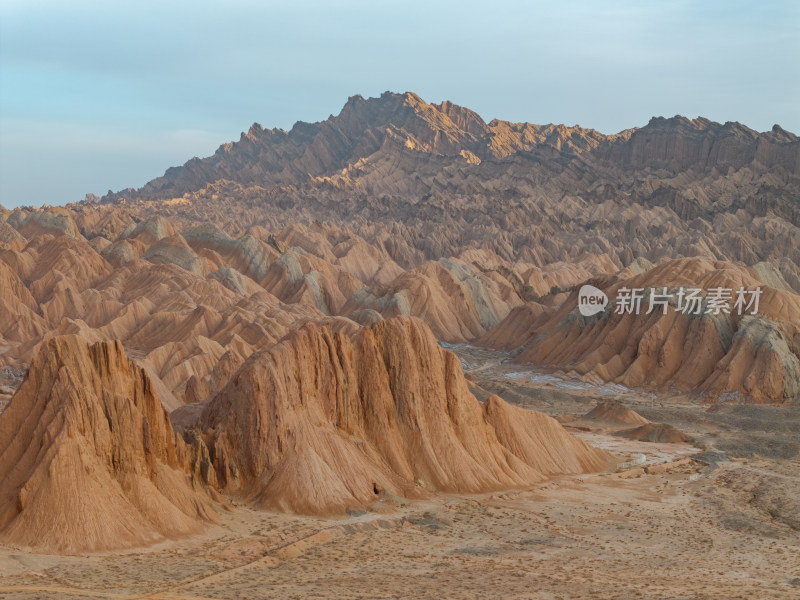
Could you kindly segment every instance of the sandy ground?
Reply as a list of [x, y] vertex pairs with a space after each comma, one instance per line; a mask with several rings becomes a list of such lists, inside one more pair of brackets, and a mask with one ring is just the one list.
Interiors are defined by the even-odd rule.
[[0, 548], [0, 598], [10, 598], [580, 598], [800, 598], [800, 461], [797, 454], [800, 417], [795, 409], [768, 407], [725, 407], [708, 413], [707, 406], [683, 397], [659, 397], [611, 388], [609, 392], [542, 378], [506, 374], [524, 372], [519, 365], [508, 365], [501, 354], [458, 348], [479, 392], [499, 392], [510, 401], [553, 414], [583, 414], [600, 398], [618, 397], [648, 418], [670, 423], [695, 436], [694, 445], [633, 442], [598, 432], [576, 432], [591, 443], [607, 447], [625, 459], [644, 453], [645, 464], [616, 473], [559, 479], [527, 489], [482, 496], [441, 496], [424, 501], [395, 504], [388, 501], [382, 510], [335, 519], [309, 519], [235, 508], [202, 534], [135, 551], [76, 557], [43, 556], [12, 548]]

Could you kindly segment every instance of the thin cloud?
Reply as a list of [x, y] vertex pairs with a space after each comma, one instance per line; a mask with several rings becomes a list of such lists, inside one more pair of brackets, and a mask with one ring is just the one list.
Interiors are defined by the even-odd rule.
[[[114, 2], [33, 3], [0, 1], [0, 156], [15, 164], [4, 168], [0, 202], [8, 206], [7, 193], [33, 203], [73, 200], [107, 186], [116, 189], [139, 184], [160, 174], [166, 167], [209, 152], [258, 121], [265, 126], [289, 128], [297, 120], [317, 121], [337, 112], [349, 95], [412, 90], [431, 102], [447, 99], [466, 105], [488, 119], [579, 124], [609, 133], [644, 124], [652, 115], [702, 115], [718, 121], [737, 120], [762, 131], [776, 123], [800, 133], [800, 108], [794, 100], [800, 95], [800, 4], [789, 2], [746, 3], [737, 1], [569, 2], [498, 2], [489, 7], [460, 2], [387, 4], [370, 2], [309, 2], [280, 5], [252, 2]], [[31, 126], [23, 138], [8, 134], [21, 121], [57, 125], [55, 129]], [[69, 140], [81, 153], [69, 153], [64, 128], [72, 128]], [[195, 131], [222, 136], [211, 143], [205, 133], [176, 135], [175, 131]], [[120, 165], [117, 156], [126, 156], [128, 175]], [[52, 179], [61, 181], [63, 194], [51, 183]]]

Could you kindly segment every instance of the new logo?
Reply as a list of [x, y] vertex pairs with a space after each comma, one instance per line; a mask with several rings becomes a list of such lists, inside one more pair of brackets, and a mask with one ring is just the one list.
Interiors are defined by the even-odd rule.
[[582, 316], [589, 317], [603, 311], [608, 304], [608, 297], [603, 291], [591, 285], [584, 285], [579, 289], [578, 300], [578, 308]]

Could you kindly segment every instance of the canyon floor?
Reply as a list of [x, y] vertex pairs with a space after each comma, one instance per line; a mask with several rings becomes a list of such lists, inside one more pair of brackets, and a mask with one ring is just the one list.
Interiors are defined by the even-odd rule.
[[[345, 517], [333, 519], [287, 516], [235, 506], [201, 534], [138, 550], [80, 556], [33, 555], [11, 547], [0, 548], [0, 598], [228, 598], [255, 597], [306, 598], [756, 598], [796, 598], [800, 592], [800, 490], [797, 429], [800, 424], [800, 410], [790, 407], [706, 405], [684, 396], [642, 394], [616, 386], [594, 386], [508, 362], [508, 354], [460, 345], [448, 347], [459, 355], [476, 397], [495, 392], [510, 402], [561, 418], [572, 432], [636, 464], [615, 473], [560, 478], [522, 490], [483, 495], [439, 495], [415, 502], [384, 496], [370, 512], [353, 511]], [[650, 420], [671, 424], [693, 437], [692, 443], [668, 444], [627, 440], [567, 418], [585, 414], [597, 400], [616, 398]]]

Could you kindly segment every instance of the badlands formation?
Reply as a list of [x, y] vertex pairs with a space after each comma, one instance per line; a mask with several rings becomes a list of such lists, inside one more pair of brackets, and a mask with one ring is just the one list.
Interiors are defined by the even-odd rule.
[[[300, 323], [339, 316], [361, 325], [400, 315], [421, 317], [441, 342], [469, 342], [521, 352], [519, 359], [596, 380], [746, 402], [791, 403], [800, 398], [800, 206], [800, 140], [778, 127], [760, 134], [738, 124], [658, 117], [643, 127], [607, 137], [592, 130], [483, 120], [472, 111], [452, 104], [429, 105], [414, 94], [386, 94], [376, 99], [351, 98], [338, 115], [316, 124], [298, 123], [288, 132], [254, 126], [236, 142], [223, 145], [212, 157], [192, 160], [143, 186], [58, 208], [4, 210], [0, 217], [3, 364], [24, 371], [40, 341], [53, 334], [77, 333], [93, 339], [118, 340], [167, 389], [162, 400], [170, 410], [214, 394], [250, 354], [273, 344]], [[762, 290], [757, 314], [682, 314], [672, 308], [650, 314], [616, 314], [614, 300], [621, 288], [674, 289], [699, 287], [705, 297], [712, 288]], [[577, 314], [577, 291], [585, 282], [600, 288], [611, 298], [611, 308], [589, 319]]]
[[482, 405], [468, 391], [457, 357], [439, 347], [427, 326], [413, 318], [396, 318], [356, 331], [352, 337], [327, 325], [307, 324], [271, 348], [253, 355], [205, 407], [198, 422], [177, 436], [146, 371], [128, 359], [120, 341], [90, 343], [78, 335], [54, 336], [41, 345], [12, 403], [0, 416], [0, 466], [4, 475], [1, 491], [0, 540], [52, 552], [102, 550], [134, 546], [199, 529], [201, 520], [215, 520], [210, 498], [237, 497], [261, 507], [301, 514], [338, 514], [364, 508], [387, 493], [415, 498], [434, 491], [475, 493], [523, 487], [555, 475], [600, 471], [610, 466], [613, 457], [569, 435], [552, 417], [513, 407], [494, 395]]
[[[667, 500], [686, 514], [685, 535], [718, 536], [725, 559], [748, 561], [754, 554], [735, 545], [742, 530], [762, 555], [780, 550], [798, 563], [794, 494], [798, 445], [792, 436], [800, 395], [800, 139], [777, 126], [761, 134], [742, 125], [674, 116], [608, 136], [582, 127], [489, 121], [453, 103], [429, 104], [414, 94], [386, 93], [379, 98], [351, 97], [339, 114], [319, 123], [297, 123], [289, 132], [255, 125], [210, 157], [191, 160], [144, 185], [61, 207], [0, 209], [0, 543], [14, 551], [0, 559], [0, 593], [19, 593], [36, 576], [43, 593], [80, 593], [82, 582], [57, 591], [57, 581], [77, 581], [73, 563], [55, 562], [54, 569], [18, 567], [14, 552], [68, 554], [150, 547], [177, 570], [190, 568], [169, 553], [184, 547], [205, 570], [194, 579], [223, 597], [253, 594], [231, 583], [240, 568], [298, 598], [313, 589], [284, 582], [262, 569], [328, 546], [352, 558], [376, 527], [398, 548], [420, 545], [406, 536], [440, 531], [439, 561], [415, 558], [454, 583], [481, 571], [487, 556], [527, 556], [531, 549], [494, 547], [517, 529], [486, 526], [486, 510], [524, 522], [548, 576], [541, 593], [559, 594], [563, 582], [546, 549], [559, 546], [589, 573], [582, 592], [613, 597], [588, 550], [621, 552], [613, 526], [620, 506]], [[698, 595], [741, 591], [733, 574], [689, 562], [678, 567], [683, 576], [651, 592], [669, 597], [688, 584]], [[649, 552], [647, 523], [627, 514], [635, 544], [620, 570], [669, 559]], [[673, 300], [648, 312], [650, 292], [699, 288], [702, 311], [686, 315]], [[713, 289], [760, 293], [757, 311], [709, 310]], [[93, 592], [124, 586], [132, 596], [166, 589], [191, 596], [193, 583], [166, 578], [155, 586], [93, 580]], [[608, 297], [607, 308], [587, 317], [578, 310], [580, 288], [590, 284]], [[760, 572], [752, 581], [771, 582], [777, 596], [792, 590], [787, 573]], [[618, 310], [630, 288], [644, 291], [642, 311]], [[483, 545], [494, 534], [487, 554], [464, 552], [457, 538]], [[691, 498], [714, 499], [707, 513], [687, 513]], [[515, 593], [517, 583], [495, 559], [500, 585]], [[751, 492], [747, 515], [732, 516], [733, 505]], [[576, 503], [576, 522], [559, 511], [562, 502]], [[752, 467], [729, 458], [759, 462], [751, 486], [744, 479]], [[646, 462], [620, 474], [613, 470], [640, 457]], [[605, 541], [590, 539], [591, 520]], [[118, 569], [123, 558], [108, 558], [108, 569]], [[529, 519], [541, 509], [549, 523]], [[650, 507], [665, 518], [673, 508]], [[703, 544], [685, 551], [704, 556]], [[762, 546], [765, 531], [777, 545]]]

